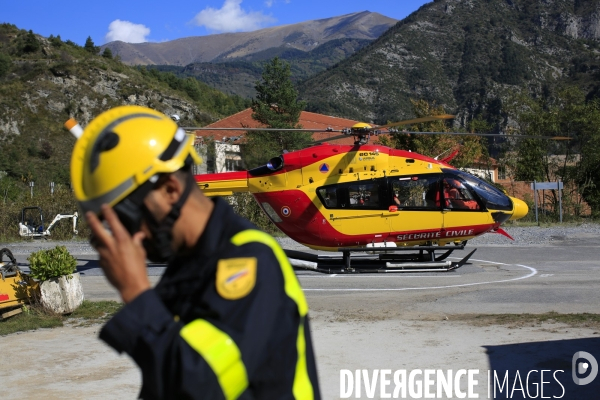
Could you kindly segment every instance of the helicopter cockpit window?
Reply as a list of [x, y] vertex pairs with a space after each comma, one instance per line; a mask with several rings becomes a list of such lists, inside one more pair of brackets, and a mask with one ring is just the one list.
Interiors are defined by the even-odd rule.
[[447, 176], [443, 181], [442, 191], [444, 198], [444, 207], [456, 210], [480, 210], [481, 208], [470, 191], [466, 188], [464, 184], [458, 180]]
[[444, 172], [448, 175], [457, 177], [464, 182], [465, 185], [474, 191], [477, 196], [481, 199], [486, 208], [496, 210], [505, 210], [509, 211], [512, 210], [512, 202], [509, 197], [497, 188], [481, 179], [468, 173], [456, 170], [445, 169]]
[[400, 209], [419, 209], [423, 210], [430, 209], [440, 209], [439, 182], [441, 175], [432, 175], [422, 176], [409, 176], [397, 178], [390, 178], [391, 182], [391, 198], [390, 205], [396, 205]]

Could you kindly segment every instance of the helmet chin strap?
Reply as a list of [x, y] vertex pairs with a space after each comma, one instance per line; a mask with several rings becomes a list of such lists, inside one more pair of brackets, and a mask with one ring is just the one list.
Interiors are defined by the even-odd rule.
[[175, 255], [172, 248], [173, 228], [175, 223], [180, 215], [182, 206], [188, 198], [195, 181], [191, 174], [187, 174], [188, 177], [185, 188], [181, 196], [178, 200], [172, 207], [170, 211], [164, 219], [159, 222], [143, 204], [142, 209], [152, 237], [143, 240], [143, 245], [146, 251], [148, 260], [155, 262], [165, 262]]

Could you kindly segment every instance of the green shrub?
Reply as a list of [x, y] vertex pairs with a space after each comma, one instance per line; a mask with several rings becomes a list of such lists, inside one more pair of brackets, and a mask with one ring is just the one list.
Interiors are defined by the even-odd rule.
[[254, 224], [260, 229], [272, 235], [280, 236], [281, 232], [262, 210], [257, 202], [250, 193], [236, 193], [231, 197], [227, 198], [228, 202], [230, 203], [237, 214], [247, 219]]
[[42, 250], [32, 253], [28, 258], [30, 265], [31, 276], [36, 279], [43, 281], [74, 273], [76, 270], [77, 261], [75, 257], [71, 255], [65, 246], [57, 246], [53, 249]]
[[10, 57], [6, 54], [0, 53], [0, 78], [7, 74], [11, 68], [12, 66], [12, 61]]

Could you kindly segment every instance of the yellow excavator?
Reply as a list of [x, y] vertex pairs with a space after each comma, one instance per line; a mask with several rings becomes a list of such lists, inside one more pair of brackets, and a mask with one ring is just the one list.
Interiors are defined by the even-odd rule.
[[20, 306], [29, 302], [36, 292], [38, 284], [28, 275], [22, 272], [19, 268], [16, 260], [11, 251], [7, 247], [0, 250], [0, 319], [4, 319], [21, 312]]

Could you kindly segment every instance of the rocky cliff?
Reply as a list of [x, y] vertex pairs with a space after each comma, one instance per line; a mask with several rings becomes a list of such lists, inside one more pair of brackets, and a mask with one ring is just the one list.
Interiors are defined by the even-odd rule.
[[577, 85], [592, 97], [599, 92], [600, 72], [600, 3], [595, 0], [438, 0], [427, 4], [392, 28], [371, 44], [330, 69], [308, 80], [300, 86], [301, 97], [309, 102], [309, 110], [380, 123], [412, 116], [409, 98], [424, 99], [444, 105], [448, 111], [462, 113], [463, 121], [475, 115], [481, 115], [491, 121], [503, 119], [503, 104], [511, 93], [520, 92], [536, 95], [544, 95], [562, 85]]

